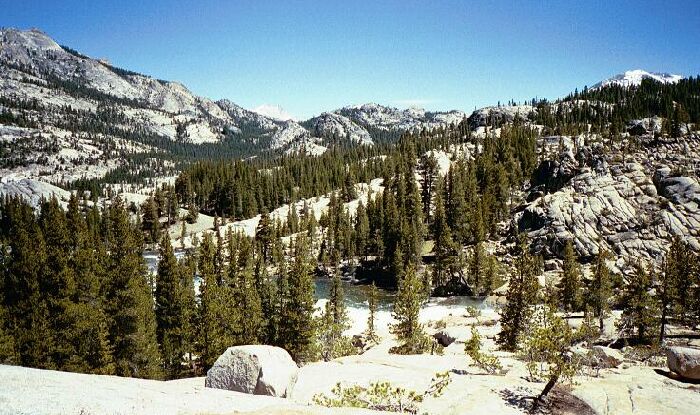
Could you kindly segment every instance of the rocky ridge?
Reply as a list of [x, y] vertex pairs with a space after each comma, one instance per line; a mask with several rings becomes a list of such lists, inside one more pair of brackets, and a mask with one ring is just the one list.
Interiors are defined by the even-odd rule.
[[549, 183], [556, 182], [555, 188], [546, 189], [547, 185], [534, 186], [528, 197], [529, 202], [519, 207], [514, 216], [520, 230], [527, 232], [535, 247], [546, 255], [559, 255], [566, 240], [572, 240], [579, 254], [584, 257], [593, 257], [603, 248], [619, 257], [658, 261], [666, 250], [670, 239], [676, 235], [683, 237], [696, 249], [700, 249], [700, 187], [691, 160], [698, 160], [700, 139], [696, 135], [681, 139], [644, 140], [631, 145], [631, 139], [615, 144], [594, 143], [574, 149], [572, 140], [567, 139], [561, 153], [547, 163], [552, 163], [547, 174]]

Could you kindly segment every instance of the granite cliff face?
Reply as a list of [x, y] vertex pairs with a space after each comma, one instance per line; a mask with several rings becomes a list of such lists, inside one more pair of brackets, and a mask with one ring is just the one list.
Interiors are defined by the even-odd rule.
[[658, 261], [667, 248], [669, 239], [675, 235], [683, 236], [695, 249], [700, 249], [700, 189], [693, 163], [700, 159], [698, 152], [700, 141], [696, 135], [684, 138], [661, 140], [646, 139], [636, 140], [629, 138], [620, 143], [595, 143], [588, 145], [573, 146], [574, 140], [567, 138], [562, 150], [544, 160], [538, 170], [540, 185], [536, 182], [528, 197], [529, 202], [518, 208], [514, 218], [520, 231], [527, 232], [535, 248], [548, 256], [559, 255], [566, 240], [572, 240], [580, 256], [591, 257], [604, 249], [626, 259], [638, 258]]

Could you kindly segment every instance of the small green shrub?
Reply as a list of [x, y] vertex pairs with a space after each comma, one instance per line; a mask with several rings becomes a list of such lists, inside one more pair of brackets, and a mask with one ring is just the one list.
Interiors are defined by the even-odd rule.
[[356, 385], [344, 387], [341, 383], [337, 383], [332, 390], [332, 396], [318, 394], [314, 396], [313, 402], [318, 405], [329, 407], [351, 407], [382, 411], [414, 414], [418, 413], [418, 406], [426, 396], [440, 397], [451, 380], [448, 372], [438, 373], [434, 376], [428, 389], [422, 393], [399, 387], [392, 386], [389, 382], [383, 381], [370, 383], [368, 387]]
[[470, 340], [465, 343], [465, 352], [474, 362], [477, 367], [491, 375], [501, 373], [503, 373], [503, 369], [502, 365], [497, 357], [481, 352], [481, 338], [476, 328], [472, 326]]
[[472, 306], [468, 306], [466, 309], [466, 315], [471, 318], [476, 318], [481, 316], [481, 310], [478, 309]]

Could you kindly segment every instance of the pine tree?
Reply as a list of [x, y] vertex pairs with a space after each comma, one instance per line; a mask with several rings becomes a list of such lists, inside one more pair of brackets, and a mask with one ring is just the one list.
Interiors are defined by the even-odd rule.
[[168, 378], [178, 378], [182, 367], [182, 359], [186, 352], [186, 335], [185, 331], [187, 320], [183, 294], [184, 289], [181, 285], [183, 281], [181, 268], [176, 258], [168, 234], [161, 237], [158, 268], [156, 277], [155, 300], [155, 307], [157, 327], [157, 337], [163, 362], [164, 371]]
[[604, 326], [604, 320], [608, 315], [610, 311], [610, 303], [612, 295], [612, 284], [610, 272], [605, 262], [608, 256], [607, 252], [601, 249], [596, 260], [593, 277], [589, 283], [587, 289], [587, 301], [594, 315], [599, 320], [599, 331], [603, 334]]
[[376, 331], [375, 325], [376, 321], [376, 316], [378, 305], [378, 296], [379, 294], [376, 285], [372, 283], [368, 291], [368, 309], [369, 313], [367, 323], [367, 328], [365, 334], [370, 341], [374, 342], [378, 342], [378, 337]]
[[688, 307], [688, 302], [685, 295], [681, 295], [682, 290], [688, 290], [693, 282], [693, 255], [688, 244], [682, 241], [680, 237], [674, 237], [670, 246], [669, 251], [665, 258], [662, 272], [659, 276], [657, 295], [661, 312], [660, 321], [660, 342], [662, 343], [664, 339], [666, 326], [669, 318], [678, 316], [683, 320], [687, 321]]
[[421, 195], [412, 169], [405, 174], [407, 194], [403, 211], [402, 217], [407, 218], [406, 224], [402, 233], [400, 240], [404, 245], [404, 254], [406, 254], [406, 260], [410, 261], [417, 265], [420, 262], [422, 253], [425, 231], [422, 210]]
[[680, 237], [675, 237], [672, 242], [666, 260], [666, 272], [668, 275], [663, 277], [665, 283], [663, 288], [666, 299], [668, 309], [665, 313], [669, 313], [673, 316], [679, 318], [682, 323], [690, 325], [694, 323], [693, 319], [694, 309], [700, 307], [700, 303], [694, 297], [693, 292], [700, 293], [700, 290], [692, 288], [700, 285], [700, 278], [697, 267], [697, 255], [694, 254], [688, 243], [683, 241]]
[[258, 255], [255, 270], [255, 283], [256, 289], [260, 298], [262, 318], [261, 333], [259, 337], [263, 344], [275, 344], [277, 329], [277, 312], [276, 303], [277, 291], [276, 286], [267, 273], [267, 269], [261, 255]]
[[342, 200], [347, 203], [357, 198], [357, 193], [355, 187], [355, 179], [351, 169], [345, 174], [345, 178], [343, 184], [341, 195]]
[[[304, 235], [299, 234], [296, 238], [294, 245], [294, 258], [287, 276], [288, 290], [289, 294], [281, 311], [278, 343], [289, 352], [293, 359], [298, 362], [304, 362], [314, 357], [311, 355], [315, 333], [315, 325], [313, 320], [314, 300], [314, 287], [312, 275], [312, 266], [310, 262], [308, 243]], [[284, 296], [284, 290], [279, 293]]]
[[284, 318], [289, 314], [290, 300], [290, 295], [289, 274], [286, 263], [281, 262], [277, 270], [276, 287], [276, 295], [274, 319], [271, 323], [272, 327], [270, 335], [273, 340], [272, 344], [279, 347], [284, 347], [290, 336], [290, 333], [284, 323]]
[[422, 191], [421, 195], [422, 203], [423, 215], [427, 222], [430, 223], [431, 211], [431, 203], [433, 199], [433, 190], [435, 186], [435, 181], [438, 174], [438, 165], [437, 160], [432, 153], [428, 156], [421, 159], [421, 167], [423, 172], [422, 177]]
[[109, 341], [114, 347], [114, 356], [117, 375], [147, 378], [159, 378], [161, 373], [160, 369], [161, 365], [156, 334], [156, 325], [152, 289], [148, 281], [146, 264], [142, 255], [143, 248], [139, 230], [130, 223], [128, 214], [121, 200], [116, 198], [109, 210], [110, 245], [107, 271], [110, 277], [106, 282], [107, 301], [105, 305], [106, 314], [109, 318]]
[[141, 208], [142, 212], [142, 228], [145, 233], [146, 231], [147, 238], [147, 242], [151, 243], [155, 243], [159, 241], [160, 226], [158, 206], [154, 197], [149, 197], [144, 203]]
[[486, 252], [483, 246], [483, 243], [479, 241], [475, 244], [468, 261], [469, 269], [469, 277], [468, 279], [471, 290], [474, 295], [483, 295], [487, 293], [491, 290], [491, 285], [494, 277], [488, 273], [493, 271], [489, 268], [493, 266], [491, 257]]
[[193, 224], [197, 222], [199, 213], [199, 208], [195, 199], [193, 195], [190, 195], [187, 199], [187, 206], [188, 212], [186, 217], [187, 223]]
[[328, 301], [326, 303], [324, 312], [321, 318], [321, 323], [319, 339], [322, 358], [326, 361], [349, 354], [351, 350], [351, 346], [349, 341], [342, 333], [350, 327], [347, 313], [342, 285], [338, 271], [337, 270], [332, 278]]
[[452, 235], [445, 213], [442, 192], [442, 186], [440, 180], [436, 187], [435, 206], [433, 226], [435, 261], [433, 276], [433, 281], [436, 286], [447, 286], [452, 277], [457, 254], [457, 244], [452, 240]]
[[40, 284], [47, 260], [46, 246], [42, 232], [31, 207], [17, 199], [10, 201], [4, 214], [12, 238], [8, 238], [9, 250], [7, 271], [3, 273], [4, 279], [3, 287], [12, 287], [3, 291], [4, 303], [9, 316], [10, 331], [14, 339], [16, 356], [18, 355], [17, 363], [24, 366], [52, 369], [56, 367], [52, 360], [53, 338], [49, 325], [48, 307], [40, 291]]
[[181, 248], [184, 249], [185, 245], [185, 240], [187, 233], [186, 225], [186, 221], [184, 220], [182, 220], [181, 225], [180, 238], [181, 244]]
[[392, 266], [391, 267], [394, 277], [398, 284], [405, 275], [405, 270], [406, 264], [403, 257], [403, 252], [400, 246], [398, 246], [394, 253]]
[[486, 268], [483, 274], [483, 280], [481, 285], [482, 289], [481, 294], [484, 295], [490, 295], [492, 291], [496, 286], [500, 279], [499, 270], [500, 268], [498, 260], [492, 255], [486, 255]]
[[530, 314], [530, 308], [535, 302], [539, 285], [536, 277], [539, 272], [539, 261], [529, 253], [526, 242], [521, 239], [520, 246], [520, 252], [515, 262], [515, 272], [511, 275], [506, 295], [507, 303], [501, 318], [501, 330], [496, 341], [507, 350], [513, 351], [517, 348], [518, 338], [524, 330]]
[[260, 221], [259, 221], [255, 235], [255, 241], [266, 263], [272, 258], [273, 230], [267, 210], [263, 210]]
[[367, 255], [369, 244], [369, 234], [370, 230], [369, 219], [364, 204], [360, 201], [357, 208], [355, 216], [354, 233], [355, 249], [356, 255], [363, 257]]
[[102, 259], [106, 257], [102, 243], [97, 242], [91, 237], [88, 225], [81, 213], [77, 198], [74, 194], [68, 203], [67, 224], [72, 254], [69, 265], [73, 271], [76, 284], [73, 303], [66, 309], [66, 317], [69, 322], [73, 352], [65, 367], [65, 370], [99, 374], [113, 374], [115, 370], [113, 356], [113, 349], [108, 339], [107, 317], [104, 312], [103, 283], [105, 279], [105, 272]]
[[234, 343], [224, 330], [229, 326], [226, 316], [226, 305], [223, 300], [222, 288], [219, 284], [219, 273], [216, 267], [216, 249], [211, 234], [206, 233], [199, 250], [198, 271], [202, 281], [200, 287], [200, 302], [198, 317], [198, 347], [204, 369], [210, 368], [223, 351]]
[[527, 323], [527, 332], [522, 335], [522, 354], [526, 357], [528, 370], [532, 378], [543, 378], [548, 381], [534, 403], [535, 412], [538, 406], [560, 380], [571, 380], [578, 370], [578, 362], [570, 357], [570, 350], [574, 337], [569, 325], [560, 317], [555, 314], [555, 309], [548, 306], [541, 306], [532, 314]]
[[[0, 299], [0, 364], [13, 364], [18, 358], [16, 349], [14, 336], [10, 330], [9, 321], [9, 316], [2, 297]], [[4, 262], [6, 253], [4, 251], [5, 247], [0, 241], [0, 268], [3, 272], [3, 276], [6, 271], [6, 264]], [[5, 292], [5, 278], [0, 279], [0, 294]], [[0, 201], [0, 219], [2, 216], [2, 201]]]
[[423, 291], [422, 283], [418, 277], [414, 265], [409, 263], [406, 268], [405, 276], [399, 280], [399, 284], [398, 291], [393, 306], [392, 315], [396, 323], [391, 326], [391, 333], [395, 335], [400, 345], [391, 349], [390, 352], [401, 354], [419, 354], [426, 350], [428, 346], [427, 338], [419, 321], [419, 313], [424, 300], [422, 295]]
[[561, 277], [558, 288], [558, 293], [559, 299], [565, 311], [569, 312], [578, 311], [581, 307], [581, 271], [571, 240], [567, 240], [564, 249], [564, 256], [562, 268]]
[[181, 326], [183, 350], [185, 350], [187, 355], [187, 360], [190, 367], [189, 371], [184, 376], [196, 375], [196, 368], [193, 353], [195, 351], [196, 335], [196, 321], [197, 315], [194, 280], [198, 277], [197, 272], [197, 258], [193, 250], [185, 253], [184, 261], [180, 263], [181, 273], [180, 290], [179, 294], [181, 303], [183, 308], [183, 321]]
[[240, 341], [243, 344], [257, 344], [262, 341], [261, 330], [264, 324], [264, 319], [262, 305], [260, 295], [256, 283], [255, 272], [253, 264], [253, 258], [246, 254], [245, 264], [239, 276], [234, 293], [234, 297], [238, 299], [236, 308], [242, 312], [241, 332]]
[[448, 220], [448, 224], [453, 233], [453, 236], [456, 241], [463, 244], [469, 242], [471, 238], [469, 226], [469, 208], [467, 202], [464, 184], [462, 177], [464, 165], [461, 161], [452, 165], [448, 173], [445, 186], [446, 202], [446, 211]]
[[41, 205], [40, 223], [46, 244], [47, 261], [45, 270], [39, 284], [42, 297], [47, 303], [51, 336], [54, 337], [52, 346], [53, 352], [52, 360], [59, 368], [63, 368], [74, 353], [72, 342], [72, 333], [70, 329], [70, 322], [66, 317], [66, 310], [72, 306], [76, 288], [74, 272], [70, 265], [70, 251], [66, 249], [70, 244], [70, 240], [65, 213], [58, 203], [57, 198], [53, 197]]
[[635, 334], [639, 341], [645, 340], [653, 334], [649, 333], [658, 327], [656, 320], [657, 312], [657, 306], [650, 292], [652, 289], [652, 282], [654, 278], [653, 271], [650, 274], [642, 263], [638, 262], [633, 265], [632, 271], [627, 277], [621, 295], [621, 301], [623, 305], [623, 311], [621, 319], [618, 323], [618, 327], [622, 333], [629, 335]]
[[15, 340], [8, 328], [7, 319], [7, 314], [4, 309], [0, 305], [0, 364], [14, 364], [17, 358], [17, 353], [15, 349]]

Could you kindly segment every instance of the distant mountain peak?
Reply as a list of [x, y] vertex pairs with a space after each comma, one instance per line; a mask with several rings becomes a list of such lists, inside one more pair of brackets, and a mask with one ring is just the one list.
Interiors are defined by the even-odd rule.
[[619, 85], [624, 87], [640, 85], [644, 79], [651, 79], [663, 83], [675, 83], [684, 78], [683, 76], [675, 74], [656, 72], [650, 72], [640, 69], [636, 69], [627, 71], [621, 74], [616, 75], [608, 79], [601, 81], [593, 86], [594, 89], [600, 88], [611, 85]]
[[252, 111], [261, 115], [280, 121], [296, 120], [294, 116], [293, 116], [283, 108], [281, 106], [272, 104], [263, 104], [252, 109]]

